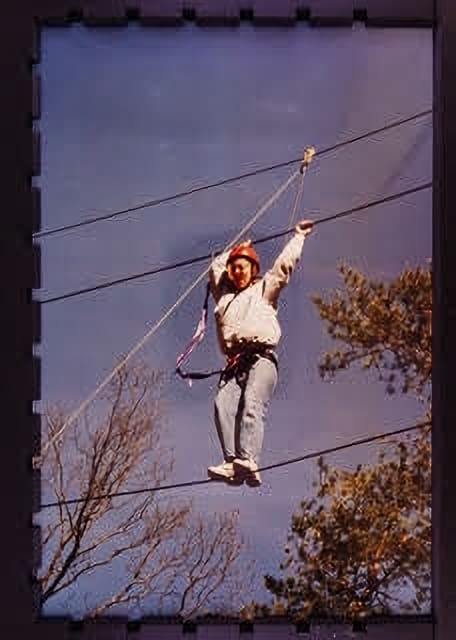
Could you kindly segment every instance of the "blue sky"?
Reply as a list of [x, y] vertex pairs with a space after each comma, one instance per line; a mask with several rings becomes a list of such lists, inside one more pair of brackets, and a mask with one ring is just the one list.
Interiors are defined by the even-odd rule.
[[[295, 157], [310, 143], [318, 149], [431, 107], [432, 99], [432, 34], [429, 30], [335, 29], [317, 29], [304, 25], [288, 29], [253, 28], [206, 30], [189, 25], [177, 30], [157, 30], [130, 26], [125, 29], [46, 29], [43, 36], [42, 173], [37, 182], [42, 188], [43, 229], [71, 223]], [[302, 261], [282, 299], [280, 314], [283, 336], [279, 350], [281, 379], [269, 413], [263, 457], [266, 464], [412, 423], [423, 416], [423, 407], [413, 398], [389, 397], [376, 379], [356, 371], [339, 377], [332, 385], [319, 380], [318, 358], [330, 344], [308, 296], [340, 285], [337, 266], [343, 259], [380, 278], [391, 278], [406, 266], [422, 265], [431, 255], [431, 192], [425, 192], [319, 228], [306, 240]], [[43, 298], [198, 255], [227, 243], [291, 171], [284, 169], [42, 241]], [[62, 400], [75, 409], [114, 365], [118, 357], [138, 341], [204, 268], [198, 265], [43, 307], [43, 405]], [[303, 217], [318, 218], [431, 180], [432, 127], [428, 118], [370, 138], [314, 161], [305, 180]], [[242, 527], [263, 572], [277, 570], [291, 514], [311, 488], [314, 463], [304, 463], [263, 474], [264, 486], [257, 491], [206, 486], [194, 490], [195, 506], [203, 511], [240, 509]], [[215, 382], [186, 385], [174, 378], [168, 385], [168, 437], [176, 456], [175, 481], [205, 478], [207, 466], [221, 460], [211, 416]], [[171, 371], [198, 318], [205, 288], [199, 287], [145, 348], [143, 355], [152, 365]], [[249, 234], [253, 239], [288, 226], [293, 192], [289, 192]], [[206, 342], [191, 362], [206, 369], [222, 364], [211, 325]], [[368, 445], [330, 458], [344, 466], [373, 459], [377, 447]], [[270, 265], [283, 244], [283, 239], [260, 247], [263, 265]], [[63, 611], [57, 598], [48, 605], [50, 613]], [[257, 597], [267, 596], [259, 587]]]

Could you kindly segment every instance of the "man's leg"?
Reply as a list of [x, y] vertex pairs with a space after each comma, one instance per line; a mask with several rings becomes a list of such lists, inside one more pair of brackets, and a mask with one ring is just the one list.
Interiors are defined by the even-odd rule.
[[264, 435], [264, 425], [266, 409], [274, 391], [278, 378], [276, 365], [267, 358], [260, 357], [251, 368], [247, 379], [243, 399], [242, 415], [239, 427], [239, 441], [236, 450], [237, 458], [252, 461], [258, 465]]
[[225, 461], [232, 462], [236, 455], [235, 444], [235, 426], [236, 416], [241, 395], [241, 389], [236, 380], [235, 376], [233, 375], [226, 379], [222, 378], [219, 383], [217, 393], [214, 404], [214, 418], [217, 431], [223, 454]]

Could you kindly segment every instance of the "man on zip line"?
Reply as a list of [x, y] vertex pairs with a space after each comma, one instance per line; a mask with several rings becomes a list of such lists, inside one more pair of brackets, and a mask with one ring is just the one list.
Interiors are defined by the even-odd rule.
[[215, 423], [224, 458], [223, 464], [208, 467], [208, 476], [215, 480], [220, 480], [232, 485], [240, 485], [245, 481], [248, 486], [256, 487], [261, 485], [258, 463], [263, 441], [265, 412], [276, 385], [278, 373], [278, 360], [274, 350], [282, 336], [277, 316], [277, 304], [280, 293], [288, 283], [292, 273], [300, 258], [305, 238], [314, 228], [311, 220], [303, 220], [295, 226], [296, 233], [283, 249], [270, 270], [260, 277], [260, 260], [250, 240], [240, 244], [214, 259], [209, 274], [209, 285], [216, 304], [214, 311], [219, 345], [227, 360], [227, 364], [219, 380], [214, 409]]

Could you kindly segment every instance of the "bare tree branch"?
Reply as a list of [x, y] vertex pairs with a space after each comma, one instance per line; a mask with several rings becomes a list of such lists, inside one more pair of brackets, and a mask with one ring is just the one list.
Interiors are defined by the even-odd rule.
[[[105, 417], [94, 420], [85, 413], [62, 437], [62, 442], [50, 448], [44, 462], [43, 475], [45, 483], [61, 503], [76, 495], [84, 499], [79, 503], [60, 506], [52, 515], [46, 514], [43, 563], [39, 576], [42, 585], [43, 603], [67, 592], [94, 571], [101, 572], [108, 567], [123, 566], [114, 592], [99, 595], [97, 603], [88, 598], [86, 614], [93, 617], [121, 605], [144, 607], [149, 597], [153, 597], [157, 607], [172, 607], [183, 615], [193, 615], [204, 605], [216, 601], [218, 592], [229, 589], [231, 584], [242, 582], [243, 569], [241, 558], [243, 544], [238, 531], [236, 514], [205, 517], [195, 514], [191, 500], [157, 499], [153, 492], [144, 498], [123, 499], [111, 497], [93, 500], [96, 496], [113, 494], [143, 485], [146, 476], [151, 487], [157, 487], [167, 479], [172, 471], [174, 462], [169, 450], [161, 444], [163, 376], [143, 365], [133, 368], [122, 368], [109, 386], [103, 399], [106, 408]], [[51, 438], [65, 421], [65, 412], [55, 407], [47, 413], [47, 437]]]

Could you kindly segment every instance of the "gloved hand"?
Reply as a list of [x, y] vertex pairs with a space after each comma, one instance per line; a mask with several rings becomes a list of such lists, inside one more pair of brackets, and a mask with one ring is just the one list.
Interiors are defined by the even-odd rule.
[[295, 227], [296, 232], [305, 236], [309, 235], [313, 230], [313, 221], [311, 220], [300, 220]]

